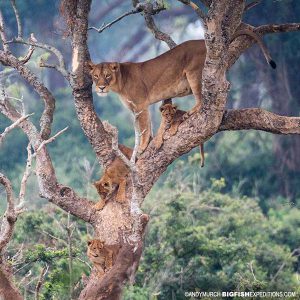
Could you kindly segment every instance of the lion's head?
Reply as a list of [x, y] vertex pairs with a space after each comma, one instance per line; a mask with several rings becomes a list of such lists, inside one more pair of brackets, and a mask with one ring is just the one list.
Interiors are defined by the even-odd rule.
[[113, 188], [112, 181], [109, 177], [104, 175], [99, 181], [94, 182], [94, 186], [96, 187], [98, 193], [101, 197], [103, 200], [107, 198], [106, 197], [112, 193]]
[[103, 256], [102, 251], [104, 247], [105, 243], [103, 241], [96, 239], [92, 239], [94, 240], [90, 240], [87, 242], [88, 248], [87, 253], [89, 257], [92, 261], [97, 262], [99, 259], [99, 264], [102, 260]]
[[162, 115], [162, 119], [164, 119], [166, 123], [171, 123], [173, 120], [177, 110], [177, 106], [172, 104], [165, 104], [161, 106], [160, 109]]
[[97, 94], [102, 97], [107, 95], [108, 92], [116, 86], [117, 86], [120, 68], [120, 64], [116, 62], [93, 64], [90, 60], [87, 64], [89, 69], [90, 69], [90, 74], [92, 77], [93, 82], [94, 82], [96, 87], [95, 89]]

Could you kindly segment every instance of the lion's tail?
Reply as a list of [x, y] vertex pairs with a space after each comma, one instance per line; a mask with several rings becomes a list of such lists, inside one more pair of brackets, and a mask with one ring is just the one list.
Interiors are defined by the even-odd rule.
[[201, 168], [204, 167], [204, 162], [205, 158], [204, 153], [204, 145], [202, 142], [199, 146], [200, 150], [200, 154], [201, 158], [200, 164]]
[[257, 42], [261, 49], [263, 53], [265, 58], [270, 66], [274, 69], [276, 68], [276, 64], [274, 60], [272, 58], [267, 48], [260, 37], [254, 32], [250, 30], [246, 29], [244, 29], [236, 32], [233, 36], [231, 40], [231, 42], [238, 37], [242, 35], [247, 35], [251, 37]]

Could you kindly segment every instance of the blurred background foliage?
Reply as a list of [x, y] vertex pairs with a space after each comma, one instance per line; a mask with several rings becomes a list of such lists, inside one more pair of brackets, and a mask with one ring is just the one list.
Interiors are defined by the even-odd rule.
[[[199, 166], [199, 150], [195, 149], [172, 164], [156, 184], [145, 201], [144, 208], [151, 217], [145, 243], [145, 248], [135, 285], [127, 288], [123, 299], [141, 300], [148, 299], [184, 299], [184, 291], [229, 291], [233, 290], [248, 291], [299, 291], [299, 277], [300, 233], [298, 228], [300, 217], [299, 203], [300, 195], [300, 136], [277, 136], [261, 132], [227, 132], [218, 134], [205, 144], [206, 164], [202, 170]], [[29, 181], [26, 197], [28, 211], [19, 218], [13, 239], [6, 254], [14, 270], [16, 282], [26, 299], [34, 299], [35, 289], [42, 270], [46, 273], [40, 295], [41, 299], [76, 299], [90, 268], [86, 255], [86, 241], [93, 236], [92, 229], [81, 221], [71, 217], [39, 197], [36, 179], [33, 174]], [[269, 69], [257, 45], [246, 51], [229, 73], [231, 87], [228, 108], [262, 107], [281, 114], [299, 116], [300, 92], [298, 69], [300, 62], [300, 34], [296, 32], [266, 36], [265, 41], [278, 67], [275, 71]], [[28, 66], [36, 72], [54, 94], [57, 100], [53, 126], [53, 134], [68, 125], [69, 130], [48, 146], [60, 183], [71, 186], [80, 194], [96, 200], [97, 195], [91, 183], [101, 175], [101, 170], [77, 120], [70, 90], [63, 78], [53, 70], [39, 69], [38, 61], [49, 56], [50, 63], [54, 59], [42, 50], [36, 50]], [[143, 17], [138, 14], [126, 18], [100, 34], [89, 31], [89, 43], [92, 60], [96, 62], [105, 61], [143, 61], [167, 50], [165, 45], [155, 40], [145, 26]], [[62, 51], [70, 65], [70, 40], [66, 37], [63, 23], [59, 15], [59, 1], [17, 1], [26, 36], [33, 32], [39, 41], [55, 45]], [[164, 1], [168, 9], [154, 17], [160, 28], [171, 34], [177, 43], [203, 37], [203, 30], [194, 12], [172, 0]], [[0, 170], [12, 180], [16, 195], [25, 166], [27, 138], [16, 128], [6, 139], [0, 150]], [[285, 22], [299, 22], [300, 5], [298, 0], [265, 1], [245, 14], [245, 21], [255, 25]], [[118, 127], [120, 142], [129, 146], [133, 145], [133, 129], [131, 116], [113, 93], [106, 98], [94, 97], [97, 112], [102, 120], [107, 120]], [[43, 108], [42, 102], [31, 88], [22, 81], [16, 73], [8, 71], [8, 75], [0, 78], [11, 97], [23, 98], [27, 113], [36, 112], [32, 119], [36, 125]], [[98, 27], [131, 9], [131, 1], [116, 0], [108, 1], [93, 1], [89, 24]], [[1, 1], [0, 5], [7, 25], [9, 38], [15, 36], [17, 27], [9, 1]], [[155, 104], [151, 108], [154, 131], [160, 123], [159, 104]], [[193, 105], [192, 97], [174, 100], [181, 109], [187, 109]], [[5, 193], [1, 186], [0, 195], [0, 208], [2, 214], [5, 209]], [[0, 133], [10, 122], [0, 114]], [[20, 45], [13, 48], [21, 57], [27, 49]]]

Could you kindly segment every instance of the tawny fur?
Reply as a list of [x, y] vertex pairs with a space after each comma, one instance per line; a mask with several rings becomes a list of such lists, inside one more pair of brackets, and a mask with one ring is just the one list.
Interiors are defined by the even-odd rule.
[[141, 142], [139, 152], [143, 152], [149, 143], [152, 134], [151, 129], [151, 124], [148, 110], [148, 106], [154, 103], [170, 98], [186, 96], [193, 93], [196, 100], [196, 104], [190, 113], [200, 110], [201, 104], [201, 81], [206, 52], [205, 44], [203, 40], [196, 41], [188, 41], [179, 45], [171, 50], [153, 59], [139, 63], [133, 63], [129, 62], [125, 63], [102, 63], [95, 65], [89, 62], [90, 73], [96, 86], [96, 91], [99, 96], [104, 96], [110, 91], [118, 93], [124, 105], [134, 112], [142, 112], [138, 117], [140, 131], [144, 133], [141, 138]]
[[106, 245], [103, 241], [96, 239], [88, 241], [87, 255], [90, 260], [93, 264], [97, 271], [100, 277], [104, 275], [104, 273], [110, 270], [114, 264], [116, 260], [116, 258], [120, 249], [120, 245]]
[[[164, 134], [168, 129], [169, 134], [172, 136], [176, 134], [178, 130], [179, 125], [184, 121], [186, 113], [186, 111], [181, 110], [177, 109], [177, 106], [173, 104], [165, 104], [160, 107], [161, 115], [161, 122], [157, 134], [154, 139], [154, 144], [157, 149], [160, 149], [163, 143], [164, 138]], [[201, 167], [205, 166], [204, 165], [204, 148], [203, 144], [200, 144]]]
[[[146, 148], [152, 136], [151, 123], [149, 115], [148, 106], [152, 104], [169, 98], [182, 97], [188, 95], [193, 94], [196, 102], [194, 107], [188, 113], [189, 115], [200, 110], [202, 104], [201, 93], [201, 86], [202, 72], [206, 56], [206, 48], [204, 40], [192, 40], [183, 43], [155, 58], [144, 62], [135, 63], [129, 62], [124, 63], [110, 62], [95, 64], [88, 62], [88, 66], [93, 80], [96, 86], [96, 91], [99, 96], [106, 96], [109, 91], [118, 93], [124, 105], [134, 112], [139, 113], [138, 119], [140, 130], [143, 133], [139, 147], [139, 153], [143, 152]], [[259, 46], [263, 45], [260, 37], [255, 33], [244, 30], [240, 33], [235, 33], [234, 38], [244, 34], [253, 37], [255, 36], [256, 41], [260, 41]], [[265, 48], [262, 49], [265, 55]]]
[[[98, 181], [94, 182], [94, 186], [96, 187], [97, 191], [100, 196], [100, 200], [95, 204], [95, 209], [99, 210], [104, 207], [108, 196], [112, 193], [114, 189], [114, 185], [118, 185], [118, 191], [115, 199], [119, 202], [124, 202], [126, 199], [126, 177], [130, 171], [126, 165], [120, 158], [116, 157], [107, 169], [105, 170], [103, 175]], [[124, 155], [129, 159], [131, 158], [133, 151], [132, 149], [123, 145], [119, 145], [119, 148]]]

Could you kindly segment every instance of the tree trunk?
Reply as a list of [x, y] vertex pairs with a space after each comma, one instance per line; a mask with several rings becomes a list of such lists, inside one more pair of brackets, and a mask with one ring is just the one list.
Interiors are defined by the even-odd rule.
[[0, 299], [7, 300], [22, 300], [23, 298], [18, 291], [14, 286], [11, 279], [11, 275], [9, 269], [8, 271], [8, 267], [5, 266], [3, 262], [2, 262], [0, 266]]

